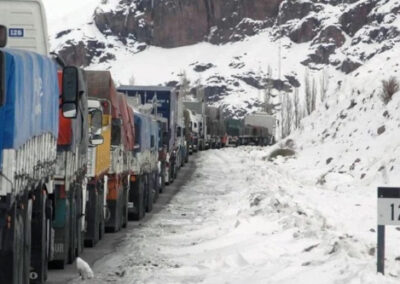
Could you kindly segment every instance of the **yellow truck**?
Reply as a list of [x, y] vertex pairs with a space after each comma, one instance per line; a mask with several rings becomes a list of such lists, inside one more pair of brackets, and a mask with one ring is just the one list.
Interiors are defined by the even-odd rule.
[[89, 149], [88, 158], [87, 186], [86, 219], [86, 224], [85, 245], [91, 247], [95, 246], [97, 242], [101, 239], [105, 231], [106, 207], [106, 199], [108, 191], [108, 178], [107, 174], [111, 166], [111, 138], [112, 112], [111, 103], [109, 100], [99, 97], [97, 94], [108, 91], [102, 79], [95, 71], [86, 71], [89, 100], [89, 112], [93, 109], [101, 106], [103, 111], [102, 118], [102, 129], [97, 134], [102, 136], [103, 142], [101, 145]]

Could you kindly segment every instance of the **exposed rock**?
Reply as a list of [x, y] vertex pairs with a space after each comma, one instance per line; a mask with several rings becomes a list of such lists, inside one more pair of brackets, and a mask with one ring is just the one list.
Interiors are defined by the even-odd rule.
[[72, 30], [70, 29], [66, 30], [60, 32], [56, 34], [56, 39], [58, 39], [65, 35], [69, 34]]
[[285, 75], [285, 78], [288, 80], [289, 84], [296, 88], [298, 88], [302, 85], [300, 83], [296, 78], [296, 77], [288, 75]]
[[99, 63], [107, 62], [115, 59], [116, 58], [114, 54], [108, 53], [106, 53], [106, 54], [99, 58]]
[[[128, 2], [121, 0], [119, 9], [109, 12], [105, 12], [99, 9], [95, 12], [94, 19], [96, 25], [103, 34], [116, 36], [123, 40], [130, 36], [141, 42], [164, 47], [175, 47], [193, 44], [207, 39], [214, 43], [220, 43], [239, 39], [244, 35], [254, 35], [258, 30], [272, 25], [272, 21], [267, 21], [266, 18], [275, 18], [278, 13], [279, 6], [282, 0], [271, 0], [267, 1], [261, 0], [241, 1], [207, 0], [196, 1], [190, 0], [155, 0], [151, 1], [143, 0], [136, 1], [136, 11], [131, 7]], [[246, 18], [254, 20], [245, 20]]]
[[80, 41], [76, 44], [71, 41], [67, 41], [65, 46], [58, 52], [59, 56], [64, 60], [66, 64], [72, 65], [83, 66], [87, 66], [93, 63], [93, 58], [98, 58], [104, 62], [115, 58], [116, 57], [108, 52], [105, 56], [104, 54], [106, 46], [104, 43], [93, 40], [89, 40], [86, 42]]
[[341, 29], [333, 24], [322, 29], [318, 36], [314, 39], [313, 44], [323, 43], [327, 44], [331, 44], [333, 43], [336, 47], [340, 47], [344, 44], [346, 39]]
[[320, 24], [319, 20], [313, 17], [308, 17], [302, 21], [300, 25], [299, 25], [289, 33], [289, 37], [293, 42], [298, 43], [302, 43], [310, 41], [317, 35]]
[[329, 59], [330, 55], [334, 53], [336, 48], [337, 47], [333, 44], [320, 44], [314, 51], [314, 53], [308, 55], [308, 59], [304, 60], [302, 63], [303, 65], [307, 65], [311, 63], [320, 64], [329, 64]]
[[390, 28], [384, 27], [380, 27], [370, 30], [370, 31], [368, 35], [370, 38], [372, 40], [376, 42], [380, 43], [386, 40], [391, 39], [399, 38], [400, 32], [397, 27], [388, 27]]
[[217, 86], [206, 86], [204, 89], [204, 94], [208, 102], [216, 102], [220, 100], [221, 98], [222, 97], [227, 95], [229, 90], [226, 85], [221, 85]]
[[238, 79], [255, 88], [260, 89], [264, 89], [269, 85], [274, 89], [281, 91], [290, 92], [291, 92], [291, 85], [290, 85], [286, 82], [282, 80], [276, 79], [270, 79], [262, 77], [259, 76], [254, 74], [253, 72], [249, 72], [249, 73], [241, 75], [234, 75], [233, 77]]
[[279, 25], [284, 24], [290, 20], [297, 19], [301, 19], [305, 17], [311, 13], [311, 12], [315, 12], [320, 10], [320, 8], [309, 1], [287, 0], [285, 0], [281, 5], [278, 17], [278, 21]]
[[348, 58], [344, 60], [341, 65], [340, 68], [341, 71], [347, 74], [352, 72], [362, 65], [361, 63], [357, 62], [354, 61]]
[[207, 64], [199, 64], [194, 67], [194, 71], [199, 72], [203, 72], [213, 67], [216, 67], [213, 64], [209, 63]]
[[344, 13], [342, 15], [339, 20], [343, 30], [350, 36], [354, 36], [359, 29], [366, 24], [368, 20], [367, 16], [375, 6], [378, 0], [370, 0], [368, 1], [363, 1], [361, 2]]
[[286, 148], [281, 148], [273, 151], [269, 156], [269, 160], [271, 160], [277, 158], [278, 156], [287, 157], [293, 156], [297, 153], [294, 150]]
[[379, 127], [377, 131], [377, 134], [380, 135], [385, 132], [386, 129], [384, 125], [380, 127]]

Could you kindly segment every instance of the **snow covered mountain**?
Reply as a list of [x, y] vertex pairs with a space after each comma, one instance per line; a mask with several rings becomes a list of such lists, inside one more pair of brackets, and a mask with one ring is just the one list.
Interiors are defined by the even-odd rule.
[[233, 114], [240, 116], [247, 112], [255, 111], [262, 101], [264, 91], [270, 83], [273, 87], [273, 92], [293, 93], [296, 88], [304, 95], [304, 74], [308, 68], [310, 77], [315, 79], [317, 90], [323, 72], [328, 75], [331, 87], [341, 85], [350, 78], [364, 73], [361, 66], [373, 60], [378, 64], [369, 74], [374, 78], [380, 66], [386, 66], [386, 53], [399, 48], [400, 30], [400, 19], [398, 15], [400, 4], [398, 0], [342, 0], [283, 0], [266, 1], [260, 0], [242, 1], [114, 0], [90, 0], [82, 4], [78, 2], [45, 0], [49, 13], [52, 48], [68, 62], [96, 69], [111, 69], [116, 80], [121, 83], [154, 84], [178, 84], [183, 73], [190, 79], [192, 86], [204, 85], [206, 95], [210, 102], [223, 105]]

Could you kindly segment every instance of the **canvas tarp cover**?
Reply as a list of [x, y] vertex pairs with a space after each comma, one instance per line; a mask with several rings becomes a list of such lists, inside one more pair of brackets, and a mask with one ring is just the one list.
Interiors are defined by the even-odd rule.
[[59, 97], [59, 92], [57, 76], [57, 68], [54, 62], [47, 57], [31, 52], [19, 50], [4, 49], [0, 49], [5, 54], [6, 86], [6, 93], [5, 104], [0, 107], [0, 164], [2, 160], [2, 149], [18, 149], [30, 139], [41, 134], [50, 133], [57, 139], [58, 131]]
[[151, 117], [138, 112], [135, 112], [134, 116], [136, 135], [136, 142], [139, 143], [139, 151], [142, 152], [147, 151], [145, 150], [150, 150], [150, 146], [151, 124]]

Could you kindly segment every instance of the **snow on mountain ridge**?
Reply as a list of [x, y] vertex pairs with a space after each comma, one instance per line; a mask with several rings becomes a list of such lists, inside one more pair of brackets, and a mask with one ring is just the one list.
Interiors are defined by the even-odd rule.
[[[398, 48], [399, 34], [398, 28], [400, 19], [396, 14], [399, 4], [397, 0], [381, 1], [372, 0], [360, 1], [298, 1], [286, 0], [282, 2], [275, 18], [269, 18], [265, 21], [243, 18], [238, 24], [229, 38], [231, 42], [220, 45], [210, 45], [203, 43], [169, 49], [151, 46], [136, 39], [152, 36], [147, 29], [151, 29], [144, 13], [153, 7], [143, 0], [127, 1], [104, 1], [88, 12], [93, 15], [90, 21], [76, 29], [53, 33], [52, 38], [52, 46], [70, 63], [88, 65], [92, 69], [111, 69], [116, 80], [125, 84], [133, 77], [137, 84], [163, 84], [173, 82], [179, 82], [181, 73], [185, 72], [193, 85], [200, 83], [206, 87], [206, 95], [210, 102], [224, 106], [231, 113], [239, 117], [256, 110], [260, 105], [269, 65], [272, 69], [272, 79], [277, 80], [281, 79], [286, 86], [282, 91], [291, 93], [297, 86], [285, 76], [294, 77], [300, 84], [300, 94], [304, 94], [304, 73], [307, 65], [318, 85], [321, 70], [329, 74], [332, 85], [344, 80], [346, 76], [340, 72], [349, 73], [379, 54], [393, 48]], [[139, 18], [144, 25], [136, 32], [144, 35], [128, 33], [124, 30], [132, 24], [127, 17], [133, 13], [133, 18]], [[210, 29], [211, 33], [219, 33], [223, 27], [215, 26]], [[100, 31], [98, 27], [100, 23], [105, 26]], [[107, 24], [107, 19], [118, 21]], [[250, 27], [242, 27], [247, 23], [251, 23]], [[124, 18], [118, 19], [119, 12]], [[125, 22], [126, 27], [118, 27]], [[270, 20], [270, 24], [262, 25]], [[99, 16], [104, 18], [99, 22]]]

